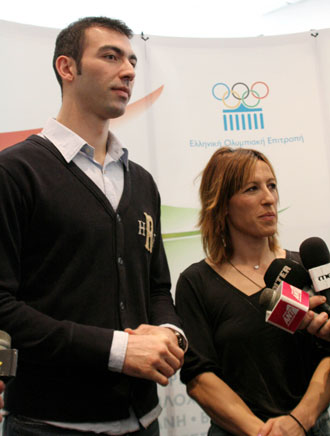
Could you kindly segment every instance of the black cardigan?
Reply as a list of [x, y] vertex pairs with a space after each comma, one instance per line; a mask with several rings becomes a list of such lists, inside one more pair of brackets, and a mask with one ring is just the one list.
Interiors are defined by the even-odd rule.
[[[138, 418], [153, 409], [158, 403], [155, 383], [145, 380], [137, 379], [109, 371], [107, 367], [114, 330], [122, 330], [127, 327], [135, 328], [142, 323], [158, 325], [164, 323], [180, 325], [174, 309], [170, 289], [170, 279], [160, 231], [160, 200], [157, 188], [150, 174], [137, 164], [129, 161], [129, 170], [125, 172], [123, 194], [116, 213], [102, 192], [73, 162], [67, 163], [52, 143], [37, 136], [31, 136], [27, 140], [0, 152], [0, 327], [12, 336], [12, 345], [19, 350], [17, 376], [8, 383], [5, 395], [5, 408], [12, 412], [38, 419], [77, 422], [118, 420], [128, 417], [128, 408], [132, 405]], [[147, 232], [148, 225], [154, 236], [152, 253], [148, 248]], [[153, 229], [150, 224], [145, 225], [148, 217], [152, 217]]]

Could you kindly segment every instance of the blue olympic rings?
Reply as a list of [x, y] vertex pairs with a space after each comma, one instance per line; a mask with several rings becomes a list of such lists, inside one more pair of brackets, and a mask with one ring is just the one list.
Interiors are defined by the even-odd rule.
[[[252, 84], [250, 89], [244, 82], [237, 82], [230, 88], [226, 83], [220, 82], [215, 84], [212, 88], [212, 96], [218, 100], [223, 102], [224, 106], [230, 109], [235, 109], [242, 104], [248, 108], [254, 108], [258, 106], [261, 100], [267, 97], [269, 93], [269, 86], [265, 82], [261, 81], [257, 81]], [[246, 103], [246, 99], [248, 98], [250, 94], [257, 100], [256, 104], [252, 105]], [[261, 96], [260, 93], [255, 90], [256, 85], [263, 85], [265, 89], [264, 95]], [[233, 105], [229, 105], [226, 101], [230, 96], [231, 94], [237, 101], [237, 103]], [[225, 88], [224, 93], [219, 96], [215, 93], [216, 88], [221, 86]], [[245, 87], [245, 91], [241, 94], [234, 88], [240, 85]]]

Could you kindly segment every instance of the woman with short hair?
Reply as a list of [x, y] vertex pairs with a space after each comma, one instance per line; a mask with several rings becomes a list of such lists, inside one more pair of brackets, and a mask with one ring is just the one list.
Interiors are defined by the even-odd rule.
[[181, 380], [186, 384], [189, 395], [198, 402], [212, 420], [208, 436], [249, 435], [294, 436], [330, 434], [330, 424], [327, 409], [330, 399], [330, 359], [325, 351], [318, 346], [317, 339], [305, 331], [298, 331], [292, 335], [274, 326], [265, 323], [265, 313], [259, 304], [259, 298], [264, 285], [264, 274], [275, 258], [285, 258], [300, 262], [299, 253], [282, 249], [277, 238], [278, 202], [277, 180], [272, 166], [267, 157], [258, 151], [250, 149], [233, 149], [224, 147], [214, 153], [203, 172], [200, 189], [201, 209], [199, 222], [206, 258], [190, 266], [179, 277], [176, 293], [176, 306], [184, 324], [184, 329], [189, 341], [189, 347], [181, 373]]

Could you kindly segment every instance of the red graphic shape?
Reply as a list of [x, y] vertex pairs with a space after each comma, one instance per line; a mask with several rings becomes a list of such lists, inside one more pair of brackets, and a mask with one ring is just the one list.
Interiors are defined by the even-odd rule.
[[[116, 119], [111, 120], [111, 125], [115, 125], [124, 121], [132, 118], [142, 113], [152, 105], [159, 97], [163, 91], [164, 85], [163, 85], [146, 96], [127, 106], [126, 112], [123, 116]], [[25, 140], [29, 136], [33, 134], [38, 134], [43, 128], [36, 128], [38, 129], [21, 130], [23, 131], [6, 132], [0, 133], [0, 151], [12, 145]]]

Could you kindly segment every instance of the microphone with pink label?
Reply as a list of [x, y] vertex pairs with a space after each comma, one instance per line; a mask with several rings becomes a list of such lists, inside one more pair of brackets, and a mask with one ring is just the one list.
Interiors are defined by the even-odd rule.
[[290, 333], [294, 333], [298, 328], [303, 318], [309, 309], [309, 293], [299, 289], [309, 285], [310, 281], [308, 274], [301, 265], [288, 259], [275, 259], [271, 264], [265, 274], [264, 279], [267, 287], [260, 295], [259, 303], [266, 309], [265, 321]]

